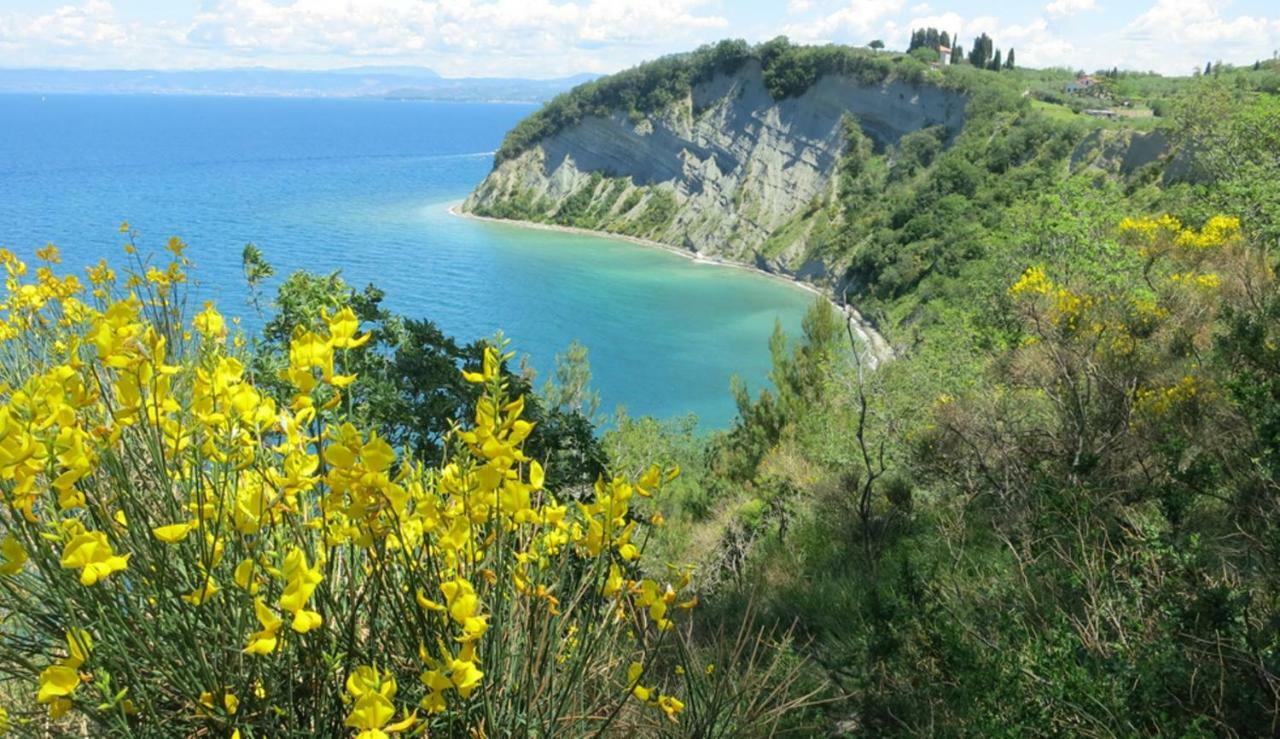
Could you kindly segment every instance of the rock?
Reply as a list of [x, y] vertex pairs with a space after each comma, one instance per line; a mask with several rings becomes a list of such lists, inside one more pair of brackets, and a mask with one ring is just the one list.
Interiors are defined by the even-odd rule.
[[[937, 124], [956, 132], [963, 126], [967, 95], [929, 85], [915, 86], [898, 81], [866, 86], [846, 77], [826, 75], [799, 97], [775, 102], [765, 87], [759, 63], [751, 61], [733, 74], [720, 74], [695, 86], [686, 100], [667, 111], [637, 123], [622, 111], [607, 117], [589, 117], [498, 166], [463, 205], [464, 211], [497, 214], [517, 212], [516, 205], [542, 203], [541, 211], [514, 216], [540, 220], [551, 219], [570, 197], [591, 186], [588, 222], [572, 224], [634, 235], [747, 264], [767, 264], [769, 269], [830, 288], [826, 281], [842, 270], [811, 251], [808, 227], [794, 227], [832, 194], [832, 181], [844, 149], [843, 123], [847, 115], [855, 115], [864, 132], [881, 148], [896, 143], [904, 134]], [[676, 208], [649, 207], [659, 190], [672, 193]], [[609, 181], [626, 179], [627, 189], [620, 194]]]

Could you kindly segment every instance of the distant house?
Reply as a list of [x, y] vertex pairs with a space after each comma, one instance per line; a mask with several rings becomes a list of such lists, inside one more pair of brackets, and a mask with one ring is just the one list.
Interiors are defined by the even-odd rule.
[[950, 65], [952, 50], [949, 46], [939, 46], [938, 50], [940, 58], [940, 62], [942, 66], [946, 66]]
[[1076, 81], [1066, 84], [1065, 91], [1069, 93], [1079, 93], [1090, 89], [1098, 84], [1098, 80], [1092, 76], [1088, 75], [1081, 75]]
[[1106, 109], [1087, 109], [1083, 111], [1086, 114], [1098, 118], [1113, 119], [1119, 116], [1114, 110]]

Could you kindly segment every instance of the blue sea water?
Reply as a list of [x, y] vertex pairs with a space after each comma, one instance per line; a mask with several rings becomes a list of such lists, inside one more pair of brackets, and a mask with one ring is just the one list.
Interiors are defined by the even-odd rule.
[[503, 134], [533, 108], [523, 105], [340, 100], [117, 96], [0, 96], [0, 244], [26, 255], [48, 242], [58, 244], [69, 267], [122, 256], [119, 223], [127, 219], [141, 234], [141, 247], [159, 252], [171, 234], [189, 242], [202, 298], [214, 299], [225, 313], [248, 315], [239, 261], [243, 244], [254, 241], [282, 275], [296, 269], [339, 270], [352, 285], [376, 284], [386, 292], [386, 306], [405, 315], [430, 319], [461, 341], [490, 336], [500, 328], [544, 377], [554, 369], [554, 356], [576, 339], [587, 345], [603, 411], [624, 405], [630, 413], [668, 418], [696, 412], [705, 428], [725, 427], [735, 413], [728, 382], [737, 373], [755, 389], [765, 384], [769, 363], [767, 340], [777, 320], [794, 336], [812, 296], [792, 286], [744, 271], [696, 263], [659, 250], [601, 238], [540, 231], [455, 217], [447, 211], [486, 175]]

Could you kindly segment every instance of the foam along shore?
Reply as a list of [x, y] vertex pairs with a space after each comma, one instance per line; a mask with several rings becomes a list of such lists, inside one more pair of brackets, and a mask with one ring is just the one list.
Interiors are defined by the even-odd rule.
[[851, 330], [866, 350], [861, 356], [871, 368], [894, 358], [895, 353], [891, 345], [865, 317], [855, 307], [843, 303], [834, 296], [812, 284], [804, 282], [789, 275], [765, 270], [755, 266], [704, 255], [668, 244], [627, 235], [560, 225], [482, 216], [466, 212], [461, 209], [462, 202], [456, 202], [449, 205], [448, 212], [452, 215], [473, 220], [518, 227], [624, 241], [641, 246], [661, 249], [699, 263], [744, 270], [785, 282], [826, 299], [838, 310], [845, 315]]

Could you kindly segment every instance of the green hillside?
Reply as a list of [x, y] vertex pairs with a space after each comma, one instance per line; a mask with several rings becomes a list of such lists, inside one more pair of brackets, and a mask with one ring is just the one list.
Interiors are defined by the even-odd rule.
[[[848, 261], [845, 298], [873, 317], [900, 355], [874, 372], [854, 360], [843, 321], [821, 301], [797, 341], [775, 338], [773, 390], [738, 389], [740, 415], [732, 431], [706, 439], [677, 426], [623, 417], [605, 439], [614, 465], [637, 471], [655, 458], [677, 459], [685, 470], [662, 543], [664, 556], [696, 562], [713, 625], [752, 617], [790, 635], [790, 650], [807, 661], [803, 686], [830, 701], [790, 714], [801, 731], [841, 729], [861, 735], [1267, 735], [1280, 717], [1280, 480], [1280, 362], [1274, 249], [1280, 234], [1280, 109], [1274, 65], [1181, 79], [1117, 73], [1086, 99], [1063, 93], [1073, 71], [987, 70], [962, 65], [922, 71], [921, 84], [960, 86], [972, 95], [963, 131], [922, 130], [880, 149], [852, 124], [835, 187], [791, 228], [821, 229], [820, 250]], [[716, 63], [716, 50], [761, 53], [726, 44], [687, 57], [657, 63], [564, 96], [509, 137], [508, 152], [528, 144], [539, 126], [614, 105], [648, 115]], [[911, 58], [859, 50], [797, 50], [795, 56], [853, 60], [855, 73], [883, 79], [912, 64]], [[1166, 154], [1126, 170], [1121, 144], [1154, 129], [1169, 141]], [[1156, 115], [1111, 120], [1076, 113], [1101, 103]], [[660, 93], [626, 97], [630, 84]], [[653, 84], [664, 63], [679, 71]]]

